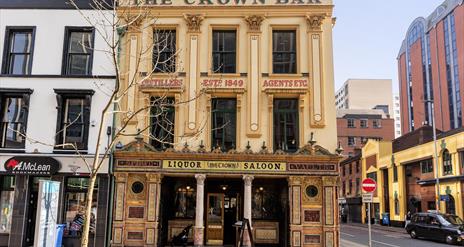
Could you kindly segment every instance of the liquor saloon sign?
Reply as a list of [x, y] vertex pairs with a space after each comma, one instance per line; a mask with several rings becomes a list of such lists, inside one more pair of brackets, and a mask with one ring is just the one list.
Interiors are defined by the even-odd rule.
[[4, 167], [7, 173], [13, 174], [24, 175], [52, 175], [56, 173], [60, 170], [61, 166], [59, 162], [55, 159], [51, 157], [29, 156], [16, 156], [9, 159], [5, 162]]

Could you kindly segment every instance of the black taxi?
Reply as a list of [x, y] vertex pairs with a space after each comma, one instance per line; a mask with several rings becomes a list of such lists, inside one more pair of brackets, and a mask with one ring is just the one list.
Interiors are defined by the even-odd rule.
[[445, 242], [449, 244], [462, 244], [464, 236], [464, 223], [462, 219], [455, 215], [448, 214], [444, 214], [433, 211], [427, 212], [414, 214], [411, 218], [411, 222], [406, 226], [406, 231], [410, 234], [411, 238], [424, 238], [437, 241], [441, 241]]

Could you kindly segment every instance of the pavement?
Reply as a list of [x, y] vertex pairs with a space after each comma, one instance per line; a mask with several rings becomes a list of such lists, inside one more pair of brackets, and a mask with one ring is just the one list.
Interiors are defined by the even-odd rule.
[[[377, 225], [372, 225], [372, 247], [441, 247], [450, 246], [445, 244], [421, 239], [411, 239], [410, 237], [403, 228], [381, 226]], [[367, 225], [351, 223], [349, 224], [341, 224], [341, 247], [368, 247], [368, 229]]]

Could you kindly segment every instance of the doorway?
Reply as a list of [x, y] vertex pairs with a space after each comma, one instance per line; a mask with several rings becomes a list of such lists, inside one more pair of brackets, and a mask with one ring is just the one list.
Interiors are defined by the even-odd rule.
[[36, 221], [38, 201], [39, 184], [39, 180], [50, 180], [50, 178], [48, 177], [29, 177], [29, 190], [30, 192], [28, 197], [28, 201], [27, 205], [28, 205], [27, 213], [26, 236], [25, 234], [26, 242], [26, 246], [33, 246], [34, 244], [34, 240]]

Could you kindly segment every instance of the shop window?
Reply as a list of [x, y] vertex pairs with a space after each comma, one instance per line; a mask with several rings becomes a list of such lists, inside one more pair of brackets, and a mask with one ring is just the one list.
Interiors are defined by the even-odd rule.
[[174, 199], [175, 213], [175, 217], [178, 218], [194, 218], [195, 215], [196, 199], [195, 189], [191, 185], [184, 183], [180, 182], [176, 184], [176, 194]]
[[1, 181], [0, 204], [0, 233], [9, 233], [11, 228], [12, 220], [12, 213], [14, 204], [14, 200], [15, 176], [2, 176], [0, 180]]
[[171, 73], [176, 71], [176, 30], [155, 30], [153, 36], [153, 43], [154, 41], [153, 50], [153, 73]]
[[212, 146], [221, 148], [221, 150], [226, 151], [230, 150], [235, 148], [236, 138], [236, 99], [212, 99], [212, 123], [211, 127], [212, 133]]
[[0, 88], [0, 148], [11, 149], [23, 149], [25, 146], [25, 141], [27, 118], [30, 93], [33, 91], [31, 90], [17, 91], [13, 92], [7, 91], [3, 91]]
[[236, 30], [213, 30], [212, 45], [212, 58], [213, 64], [212, 73], [236, 73]]
[[273, 73], [289, 74], [293, 74], [297, 73], [296, 37], [296, 30], [274, 30], [272, 33], [273, 36], [272, 45]]
[[55, 150], [70, 150], [74, 151], [76, 149], [83, 151], [87, 150], [87, 146], [90, 123], [90, 118], [91, 98], [94, 92], [93, 90], [77, 90], [55, 89], [55, 93], [57, 93], [58, 113], [57, 128], [56, 143]]
[[347, 119], [347, 127], [350, 128], [355, 128], [355, 119]]
[[360, 122], [360, 127], [363, 128], [368, 128], [368, 120], [366, 119], [361, 119]]
[[151, 144], [155, 149], [160, 150], [164, 150], [173, 147], [174, 142], [175, 112], [175, 102], [174, 98], [152, 98], [151, 117]]
[[280, 149], [287, 152], [294, 152], [298, 150], [299, 144], [299, 134], [298, 105], [298, 100], [290, 99], [275, 99], [274, 102], [274, 148]]
[[393, 166], [393, 182], [398, 182], [398, 168], [394, 163]]
[[252, 219], [257, 220], [277, 220], [281, 218], [280, 214], [281, 210], [280, 206], [280, 191], [277, 184], [273, 184], [265, 183], [261, 184], [257, 183], [256, 186], [254, 184], [253, 189], [254, 187], [252, 202]]
[[4, 48], [3, 66], [2, 70], [3, 74], [22, 75], [27, 75], [31, 74], [32, 62], [33, 51], [34, 45], [35, 27], [18, 28], [14, 27], [6, 27], [5, 33], [6, 33]]
[[428, 160], [424, 160], [420, 162], [421, 170], [422, 174], [424, 174], [433, 172], [433, 159], [426, 159]]
[[374, 119], [373, 122], [373, 128], [381, 128], [381, 120], [379, 119]]
[[452, 159], [451, 155], [447, 149], [446, 148], [443, 152], [442, 156], [443, 168], [443, 174], [445, 175], [449, 175], [453, 173], [452, 163]]
[[[85, 211], [86, 207], [87, 191], [89, 188], [89, 178], [77, 177], [71, 177], [66, 179], [65, 196], [65, 216], [66, 228], [64, 232], [64, 236], [81, 236], [85, 219]], [[98, 186], [98, 179], [95, 185], [91, 211], [90, 228], [90, 233], [95, 233], [97, 210]]]
[[355, 146], [356, 144], [355, 137], [350, 137], [352, 136], [348, 137], [348, 146]]
[[92, 64], [94, 45], [94, 28], [90, 27], [66, 27], [65, 32], [65, 41], [63, 61], [63, 75], [92, 75]]

